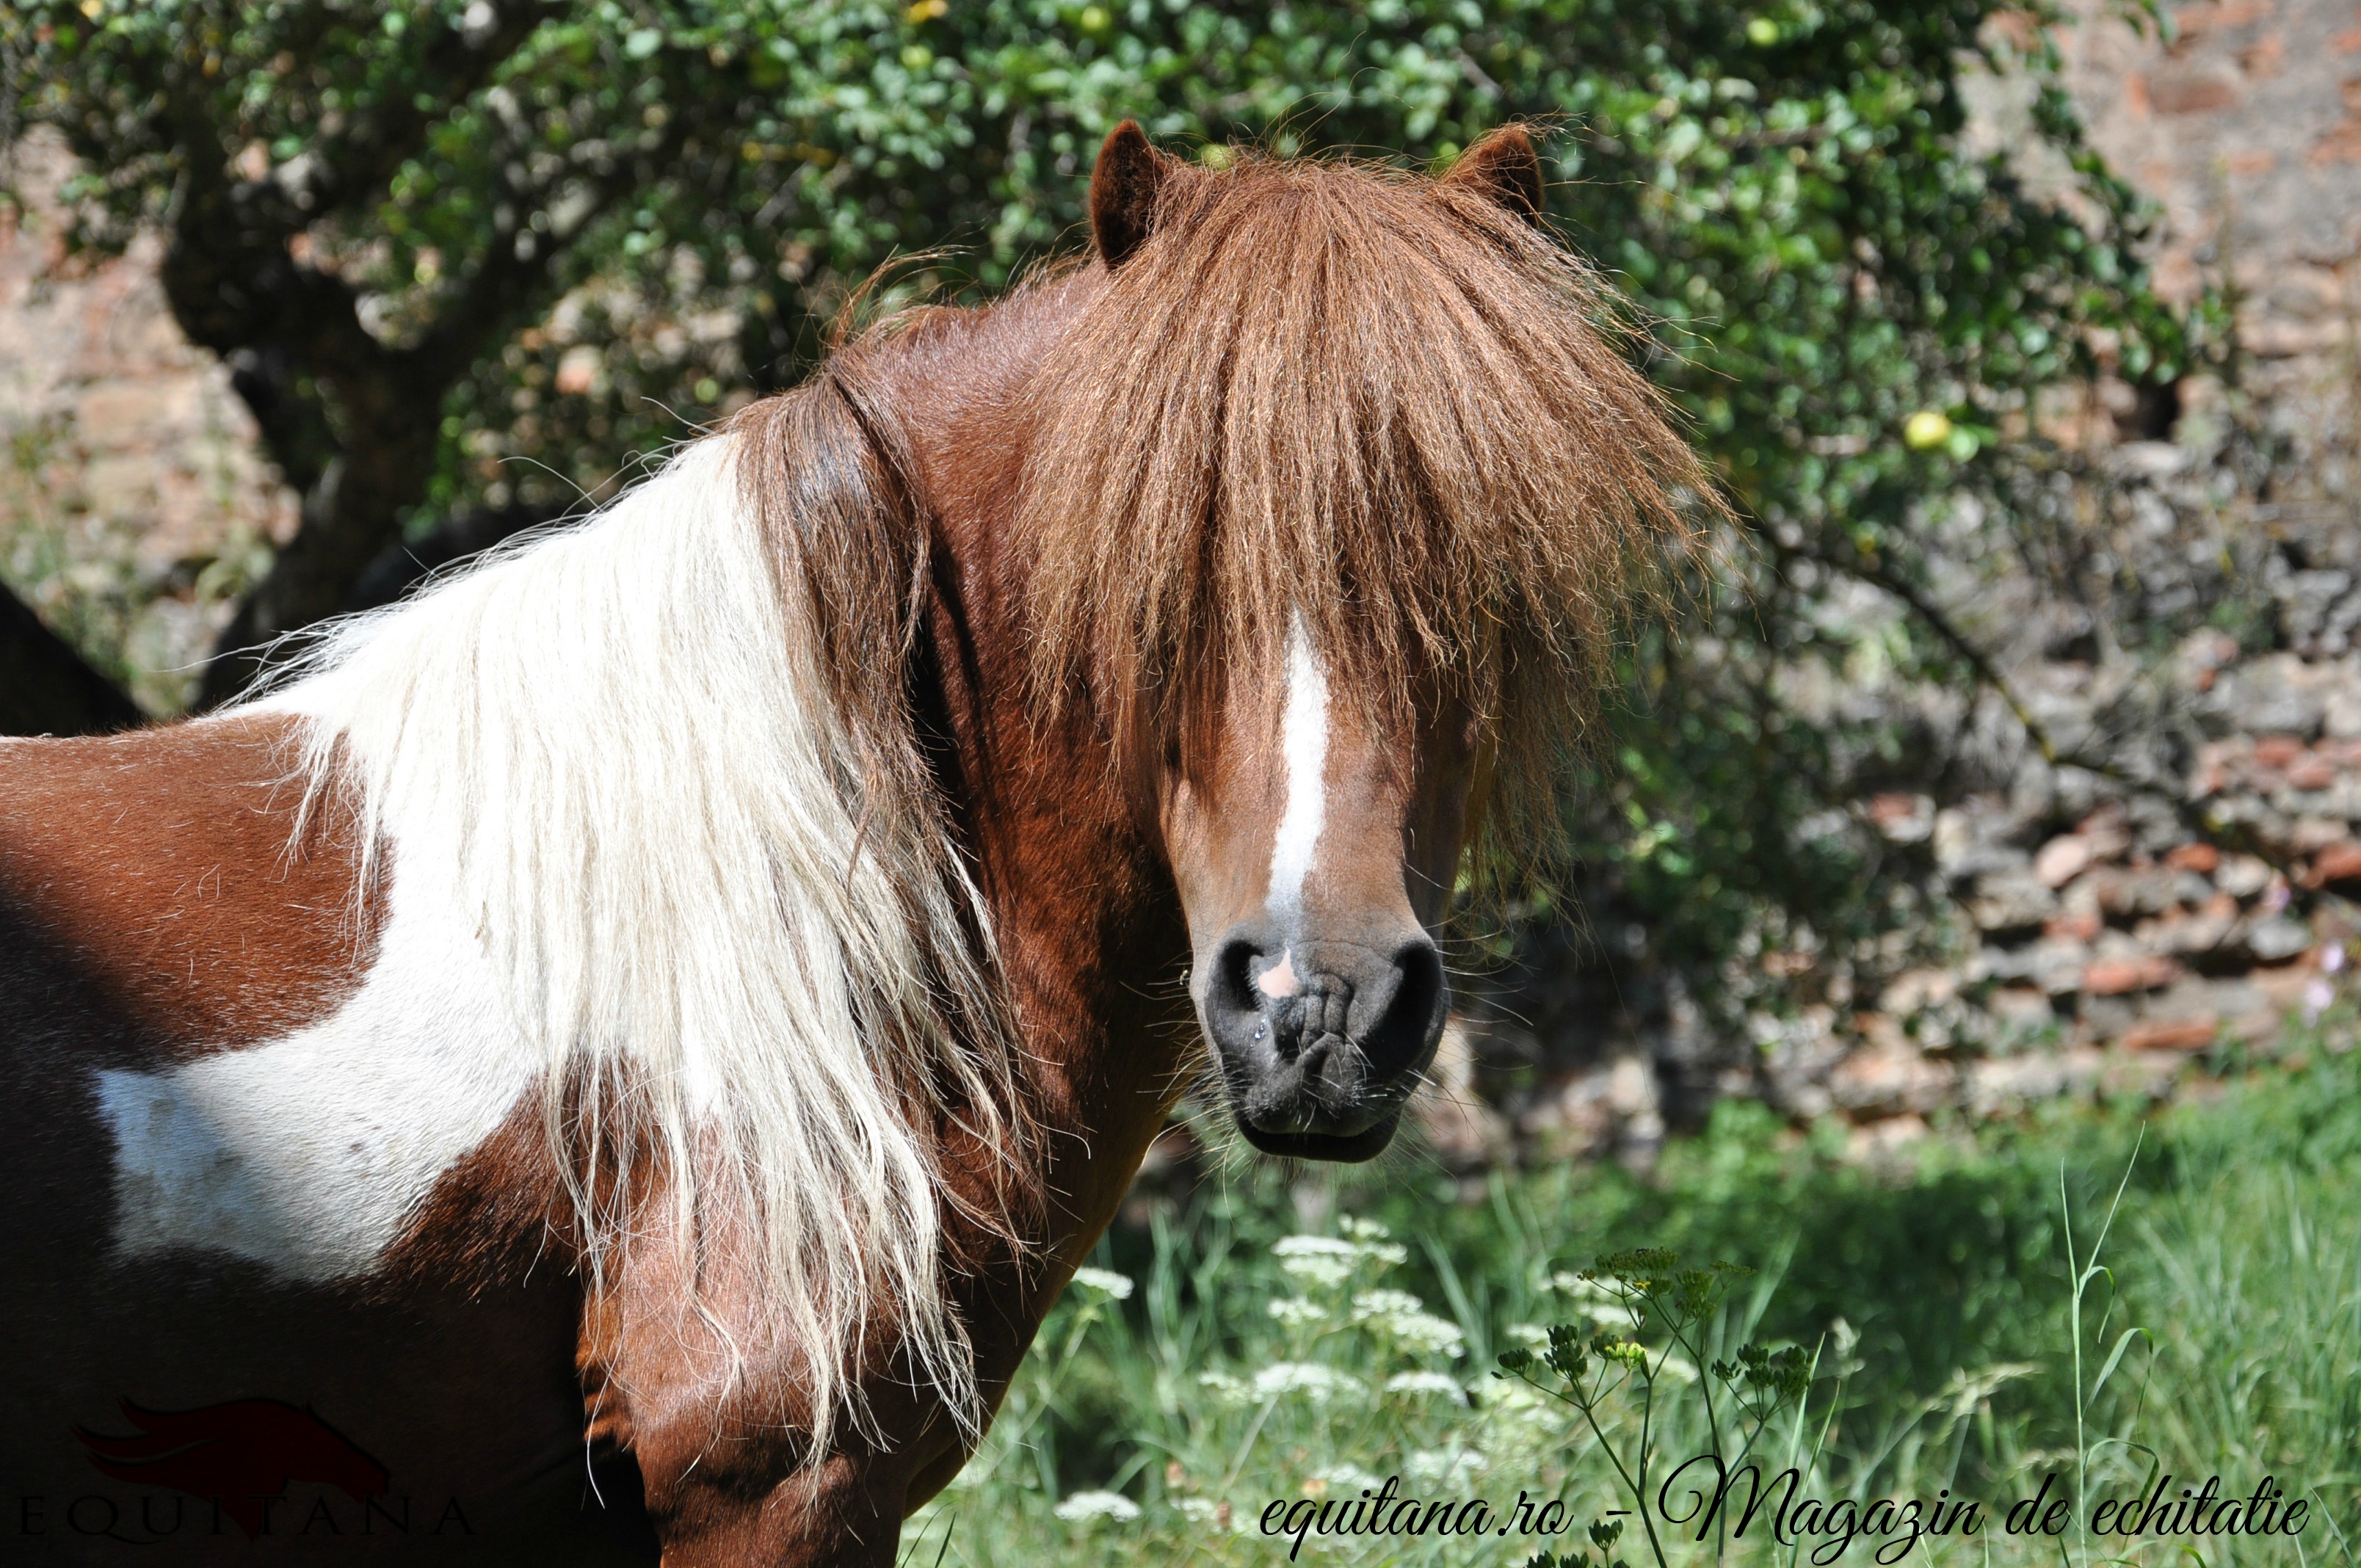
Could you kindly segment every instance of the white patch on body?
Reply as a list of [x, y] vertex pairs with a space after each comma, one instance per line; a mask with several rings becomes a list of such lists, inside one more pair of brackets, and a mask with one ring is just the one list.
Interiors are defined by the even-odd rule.
[[431, 872], [432, 856], [416, 853], [396, 875], [377, 958], [360, 988], [327, 1019], [254, 1047], [222, 1050], [163, 1072], [100, 1071], [100, 1105], [115, 1140], [118, 1249], [132, 1255], [193, 1247], [256, 1260], [292, 1280], [321, 1282], [368, 1273], [437, 1179], [494, 1132], [533, 1081], [536, 1066], [523, 1039], [504, 1025], [490, 968]]
[[1285, 805], [1275, 835], [1267, 900], [1268, 908], [1284, 923], [1300, 911], [1303, 887], [1312, 866], [1324, 817], [1324, 774], [1328, 740], [1328, 689], [1325, 674], [1300, 614], [1291, 627], [1287, 657], [1287, 694], [1281, 740], [1287, 783]]
[[1282, 951], [1281, 959], [1256, 979], [1257, 987], [1267, 995], [1275, 999], [1294, 995], [1300, 989], [1300, 981], [1293, 970], [1290, 948]]
[[[694, 443], [594, 520], [511, 546], [389, 609], [340, 622], [297, 665], [300, 680], [236, 711], [284, 713], [307, 721], [294, 772], [315, 804], [338, 790], [365, 847], [362, 883], [387, 855], [393, 903], [378, 966], [335, 1016], [314, 1027], [162, 1073], [114, 1075], [101, 1085], [118, 1145], [122, 1246], [135, 1253], [186, 1244], [238, 1252], [309, 1278], [368, 1267], [420, 1195], [550, 1074], [594, 1073], [646, 1087], [653, 1135], [685, 1155], [667, 1186], [685, 1216], [703, 1187], [760, 1205], [767, 1245], [745, 1259], [761, 1285], [736, 1332], [809, 1347], [810, 1448], [824, 1453], [830, 1412], [864, 1408], [855, 1379], [875, 1334], [890, 1329], [971, 1436], [981, 1434], [970, 1351], [944, 1289], [937, 1148], [903, 1110], [883, 1052], [952, 1105], [1001, 1104], [1000, 982], [988, 911], [935, 810], [917, 798], [875, 813], [865, 747], [836, 707], [821, 652], [835, 609], [811, 600], [780, 565], [781, 540], [802, 537], [804, 500], [756, 504], [744, 465], [818, 462], [799, 434], [757, 448], [734, 433]], [[585, 1245], [610, 1258], [633, 1239], [613, 1214], [585, 1212]], [[998, 1151], [1019, 1141], [1012, 1121], [995, 1113], [983, 1130]]]

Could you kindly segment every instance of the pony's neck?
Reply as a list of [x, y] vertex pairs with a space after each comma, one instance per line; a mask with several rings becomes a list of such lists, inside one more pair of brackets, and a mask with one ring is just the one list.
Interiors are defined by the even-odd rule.
[[1047, 721], [1028, 705], [1027, 584], [1032, 559], [1017, 521], [1018, 487], [1030, 442], [1025, 398], [1030, 379], [1060, 332], [1105, 283], [1095, 265], [984, 311], [939, 313], [900, 340], [881, 370], [893, 379], [937, 538], [933, 598], [927, 629], [951, 743], [948, 782], [976, 856], [1038, 1095], [1052, 1262], [1045, 1285], [1054, 1289], [1102, 1234], [1181, 1084], [1195, 1037], [1178, 970], [1187, 945], [1178, 894], [1142, 816], [1116, 789], [1104, 740], [1081, 704]]

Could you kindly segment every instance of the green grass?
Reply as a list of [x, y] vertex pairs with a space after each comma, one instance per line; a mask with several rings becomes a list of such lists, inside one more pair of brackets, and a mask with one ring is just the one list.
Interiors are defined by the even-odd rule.
[[[1614, 1321], [1583, 1268], [1607, 1251], [1650, 1245], [1754, 1267], [1653, 1386], [1633, 1376], [1596, 1407], [1607, 1442], [1635, 1470], [1644, 1413], [1652, 1488], [1669, 1464], [1715, 1445], [1733, 1455], [1739, 1428], [1725, 1401], [1715, 1427], [1683, 1365], [1730, 1356], [1741, 1344], [1804, 1346], [1816, 1370], [1804, 1401], [1762, 1430], [1755, 1453], [1804, 1467], [1814, 1497], [1972, 1498], [1986, 1505], [1985, 1534], [1918, 1543], [1934, 1562], [2140, 1563], [2352, 1563], [2345, 1541], [2361, 1524], [2361, 1063], [2314, 1040], [2282, 1067], [2250, 1075], [2217, 1103], [2144, 1118], [2128, 1108], [2058, 1107], [2036, 1123], [1931, 1141], [1905, 1171], [1862, 1169], [1813, 1145], [1782, 1150], [1767, 1113], [1732, 1104], [1643, 1180], [1610, 1167], [1560, 1167], [1493, 1177], [1476, 1203], [1410, 1158], [1377, 1172], [1236, 1168], [1181, 1210], [1106, 1239], [1093, 1263], [1135, 1283], [1127, 1298], [1078, 1284], [1052, 1315], [984, 1448], [955, 1485], [905, 1529], [906, 1563], [1279, 1563], [1293, 1543], [1257, 1530], [1267, 1503], [1312, 1497], [1349, 1500], [1390, 1475], [1417, 1498], [1562, 1499], [1576, 1527], [1632, 1503], [1580, 1414], [1492, 1368], [1540, 1325]], [[2158, 1464], [2180, 1484], [2217, 1474], [2241, 1497], [2268, 1474], [2312, 1509], [2300, 1538], [2138, 1541], [1999, 1534], [1999, 1513], [2050, 1473], [2095, 1501], [2136, 1493]], [[1308, 1540], [1301, 1559], [1390, 1563], [1524, 1563], [1538, 1549], [1587, 1545], [1578, 1530], [1555, 1541], [1524, 1537]], [[1716, 1551], [1659, 1526], [1671, 1563], [1703, 1563]], [[1606, 1556], [1653, 1563], [1637, 1522]], [[2078, 1301], [2067, 1258], [2069, 1223], [2078, 1263], [2101, 1247]], [[1834, 1560], [1866, 1564], [1882, 1541], [1865, 1538]], [[1073, 1499], [1094, 1492], [1123, 1498], [1086, 1518]], [[1761, 1523], [1730, 1554], [1763, 1558]], [[1327, 1239], [1315, 1252], [1279, 1244], [1301, 1230]]]

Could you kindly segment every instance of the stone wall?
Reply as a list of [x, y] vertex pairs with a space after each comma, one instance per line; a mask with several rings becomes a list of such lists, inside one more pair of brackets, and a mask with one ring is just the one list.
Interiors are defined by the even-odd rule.
[[178, 711], [233, 602], [263, 563], [266, 543], [292, 530], [296, 503], [258, 452], [258, 432], [218, 358], [187, 344], [171, 317], [156, 276], [157, 245], [144, 239], [122, 258], [82, 266], [64, 254], [58, 202], [71, 162], [57, 140], [40, 134], [7, 151], [6, 183], [24, 198], [21, 206], [0, 203], [0, 578], [153, 712]]
[[2163, 210], [2157, 279], [2167, 297], [2192, 298], [2203, 275], [2227, 276], [2241, 292], [2240, 342], [2260, 362], [2256, 388], [2268, 395], [2301, 387], [2317, 374], [2347, 375], [2345, 348], [2361, 297], [2352, 269], [2361, 237], [2361, 5], [2321, 0], [2214, 0], [2169, 7], [2177, 37], [2171, 43], [2141, 33], [2101, 5], [2084, 4], [2085, 20], [2066, 37], [2067, 82], [2085, 116], [2095, 148]]
[[[1444, 1158], [1473, 1166], [1511, 1148], [1649, 1158], [1666, 1129], [1729, 1094], [1757, 1096], [1803, 1124], [1838, 1126], [1863, 1156], [2059, 1094], [2200, 1092], [2221, 1073], [2311, 1039], [2346, 1045], [2361, 867], [2361, 5], [2279, 0], [2173, 5], [2171, 42], [2092, 0], [2062, 38], [2067, 80], [2101, 153], [2159, 207], [2153, 250], [2162, 292], [2186, 302], [2209, 285], [2232, 291], [2237, 352], [2231, 374], [2146, 391], [2110, 378], [2051, 406], [2045, 426], [2076, 476], [2059, 500], [2087, 553], [2077, 577], [1993, 579], [1938, 562], [1937, 595], [1987, 648], [2053, 743], [2091, 766], [2050, 763], [1997, 700], [1885, 688], [1826, 691], [1829, 713], [1880, 708], [1915, 719], [1932, 790], [1865, 793], [1854, 814], [1872, 831], [1926, 856], [1932, 905], [1914, 941], [1937, 959], [1899, 968], [1866, 992], [1817, 951], [1765, 950], [1742, 961], [1783, 1003], [1748, 1014], [1735, 1039], [1708, 1027], [1675, 977], [1620, 975], [1607, 986], [1562, 935], [1504, 979], [1448, 1041], [1428, 1129]], [[2015, 147], [2022, 83], [1971, 82], [1983, 145]], [[2062, 168], [2033, 166], [2028, 180], [2062, 190]]]

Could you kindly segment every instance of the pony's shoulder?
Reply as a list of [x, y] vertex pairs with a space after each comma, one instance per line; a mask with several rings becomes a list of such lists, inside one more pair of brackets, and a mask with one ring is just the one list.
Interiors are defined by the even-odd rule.
[[11, 741], [0, 747], [0, 923], [14, 933], [0, 952], [0, 994], [32, 988], [7, 1003], [20, 1022], [77, 992], [163, 1046], [230, 1045], [320, 1016], [357, 984], [368, 944], [354, 933], [356, 853], [335, 812], [317, 813], [300, 844], [293, 839], [302, 791], [286, 777], [297, 718], [262, 713], [161, 726], [109, 737]]

